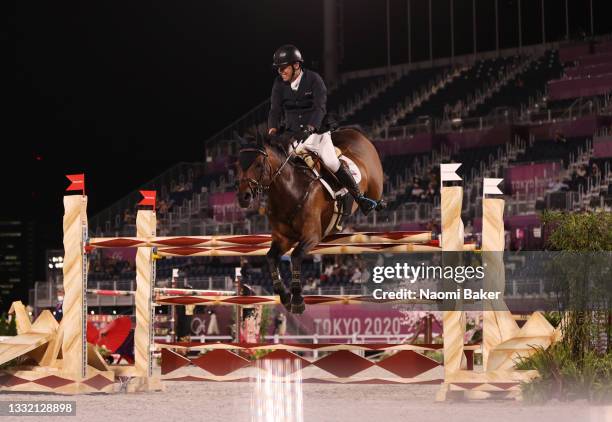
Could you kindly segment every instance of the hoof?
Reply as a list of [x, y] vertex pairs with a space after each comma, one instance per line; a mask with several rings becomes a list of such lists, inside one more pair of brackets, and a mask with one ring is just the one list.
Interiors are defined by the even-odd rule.
[[291, 304], [291, 312], [295, 314], [302, 314], [305, 310], [305, 304], [303, 300], [302, 301], [300, 304]]
[[287, 311], [292, 312], [291, 296], [287, 293], [284, 294], [286, 295], [279, 295], [280, 301]]
[[291, 284], [290, 290], [292, 294], [291, 303], [291, 312], [295, 314], [301, 314], [305, 311], [305, 306], [304, 299], [302, 295], [302, 288], [299, 279], [297, 280], [293, 280]]

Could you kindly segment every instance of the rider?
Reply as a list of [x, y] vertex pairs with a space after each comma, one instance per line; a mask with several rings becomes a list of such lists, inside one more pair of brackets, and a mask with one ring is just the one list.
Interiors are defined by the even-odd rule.
[[321, 77], [317, 72], [302, 68], [303, 59], [300, 52], [294, 45], [283, 45], [273, 55], [273, 66], [280, 76], [274, 80], [271, 96], [271, 106], [268, 119], [269, 135], [274, 135], [278, 132], [283, 111], [284, 114], [286, 130], [293, 134], [295, 140], [291, 147], [298, 152], [305, 150], [316, 153], [327, 167], [334, 173], [338, 180], [351, 194], [364, 214], [368, 213], [378, 205], [375, 201], [364, 196], [348, 168], [337, 158], [333, 144], [330, 132], [316, 133], [322, 129], [322, 123], [326, 113], [327, 89]]

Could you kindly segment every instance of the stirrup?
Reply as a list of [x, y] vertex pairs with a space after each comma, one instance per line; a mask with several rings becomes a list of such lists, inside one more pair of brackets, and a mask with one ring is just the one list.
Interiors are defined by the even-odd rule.
[[366, 197], [363, 195], [359, 195], [356, 199], [358, 204], [361, 211], [366, 215], [373, 210], [376, 209], [379, 204], [377, 201], [371, 199]]

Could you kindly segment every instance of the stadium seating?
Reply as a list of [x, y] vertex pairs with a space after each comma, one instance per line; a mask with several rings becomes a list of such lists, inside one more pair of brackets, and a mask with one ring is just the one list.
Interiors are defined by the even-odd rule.
[[474, 110], [470, 112], [470, 117], [481, 116], [487, 115], [497, 108], [502, 107], [511, 107], [520, 110], [521, 106], [529, 103], [529, 99], [545, 92], [546, 83], [550, 80], [559, 77], [562, 72], [562, 68], [557, 50], [548, 50], [544, 56], [538, 58], [530, 63], [526, 71], [518, 75], [485, 102], [481, 104]]
[[433, 81], [435, 77], [441, 74], [447, 68], [434, 68], [432, 69], [424, 69], [411, 71], [402, 77], [386, 91], [362, 108], [343, 123], [350, 124], [358, 124], [362, 126], [370, 126], [374, 120], [378, 119], [399, 103], [403, 103], [414, 91], [425, 86]]

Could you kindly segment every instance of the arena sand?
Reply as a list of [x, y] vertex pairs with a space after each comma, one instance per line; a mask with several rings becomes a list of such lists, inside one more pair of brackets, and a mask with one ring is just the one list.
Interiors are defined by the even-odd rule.
[[[556, 402], [543, 406], [530, 406], [516, 401], [479, 401], [434, 403], [434, 396], [439, 387], [435, 385], [428, 386], [303, 384], [302, 388], [303, 394], [302, 420], [307, 422], [314, 421], [364, 421], [387, 422], [397, 421], [500, 422], [612, 422], [612, 407], [588, 407], [584, 401], [569, 404]], [[178, 421], [235, 422], [257, 421], [252, 412], [251, 401], [255, 383], [165, 382], [165, 392], [131, 394], [119, 393], [112, 395], [87, 395], [65, 398], [77, 401], [77, 417], [60, 417], [59, 420], [96, 422], [127, 421], [172, 422]], [[36, 394], [1, 394], [1, 401], [26, 400], [62, 400], [59, 396]], [[23, 417], [3, 417], [2, 421], [24, 421]]]

